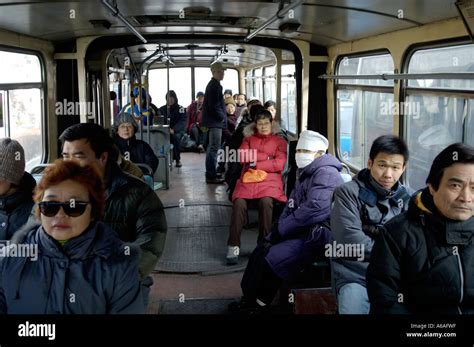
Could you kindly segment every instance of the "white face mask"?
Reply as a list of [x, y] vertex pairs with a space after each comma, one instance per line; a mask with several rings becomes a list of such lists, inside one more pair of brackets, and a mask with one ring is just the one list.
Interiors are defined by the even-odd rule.
[[307, 166], [312, 163], [312, 162], [315, 158], [314, 154], [312, 153], [296, 153], [295, 158], [296, 163], [298, 167], [299, 168], [303, 168]]

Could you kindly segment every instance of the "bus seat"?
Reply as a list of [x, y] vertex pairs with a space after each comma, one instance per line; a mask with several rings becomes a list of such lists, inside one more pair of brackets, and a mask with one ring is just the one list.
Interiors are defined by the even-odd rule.
[[342, 178], [344, 183], [349, 182], [352, 180], [351, 172], [349, 167], [346, 164], [342, 163], [341, 162], [342, 166], [341, 176]]
[[39, 164], [35, 166], [30, 170], [30, 173], [33, 177], [35, 179], [36, 183], [39, 183], [44, 173], [45, 168], [53, 164]]
[[155, 190], [155, 188], [153, 178], [153, 171], [149, 165], [142, 163], [133, 163], [141, 169], [144, 175], [144, 179], [146, 184], [153, 190]]

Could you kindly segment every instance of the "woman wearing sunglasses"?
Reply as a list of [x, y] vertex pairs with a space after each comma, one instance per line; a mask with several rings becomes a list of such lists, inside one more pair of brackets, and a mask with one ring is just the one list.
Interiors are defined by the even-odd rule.
[[115, 231], [100, 222], [104, 209], [105, 194], [103, 183], [97, 170], [91, 166], [82, 167], [74, 162], [57, 160], [52, 166], [47, 168], [43, 177], [35, 190], [35, 200], [38, 204], [37, 215], [42, 225], [28, 226], [14, 235], [13, 243], [7, 247], [11, 249], [16, 248], [16, 252], [3, 252], [6, 256], [0, 259], [0, 312], [11, 314], [132, 314], [144, 313], [143, 301], [140, 291], [138, 268], [138, 253], [132, 245], [126, 244], [119, 240]]

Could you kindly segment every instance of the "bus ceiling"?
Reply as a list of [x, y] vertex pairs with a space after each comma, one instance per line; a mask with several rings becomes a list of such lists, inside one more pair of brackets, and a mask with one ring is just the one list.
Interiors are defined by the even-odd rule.
[[178, 1], [158, 0], [154, 1], [96, 0], [88, 1], [33, 1], [11, 2], [0, 4], [0, 28], [58, 43], [86, 36], [102, 36], [135, 35], [137, 44], [147, 44], [152, 35], [198, 35], [240, 37], [252, 43], [251, 36], [302, 40], [326, 47], [345, 42], [461, 16], [453, 0], [402, 0], [380, 1], [340, 0], [268, 0], [262, 1], [254, 0], [206, 1], [195, 7], [195, 1]]

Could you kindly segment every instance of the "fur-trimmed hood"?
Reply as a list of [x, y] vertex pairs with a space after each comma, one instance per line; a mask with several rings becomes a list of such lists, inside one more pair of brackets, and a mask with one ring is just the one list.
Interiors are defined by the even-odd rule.
[[[256, 124], [257, 123], [253, 122], [244, 127], [243, 133], [244, 137], [249, 137], [255, 135], [257, 131], [256, 130]], [[276, 135], [280, 134], [281, 130], [281, 128], [278, 122], [274, 121], [272, 121], [272, 134], [274, 135]]]

